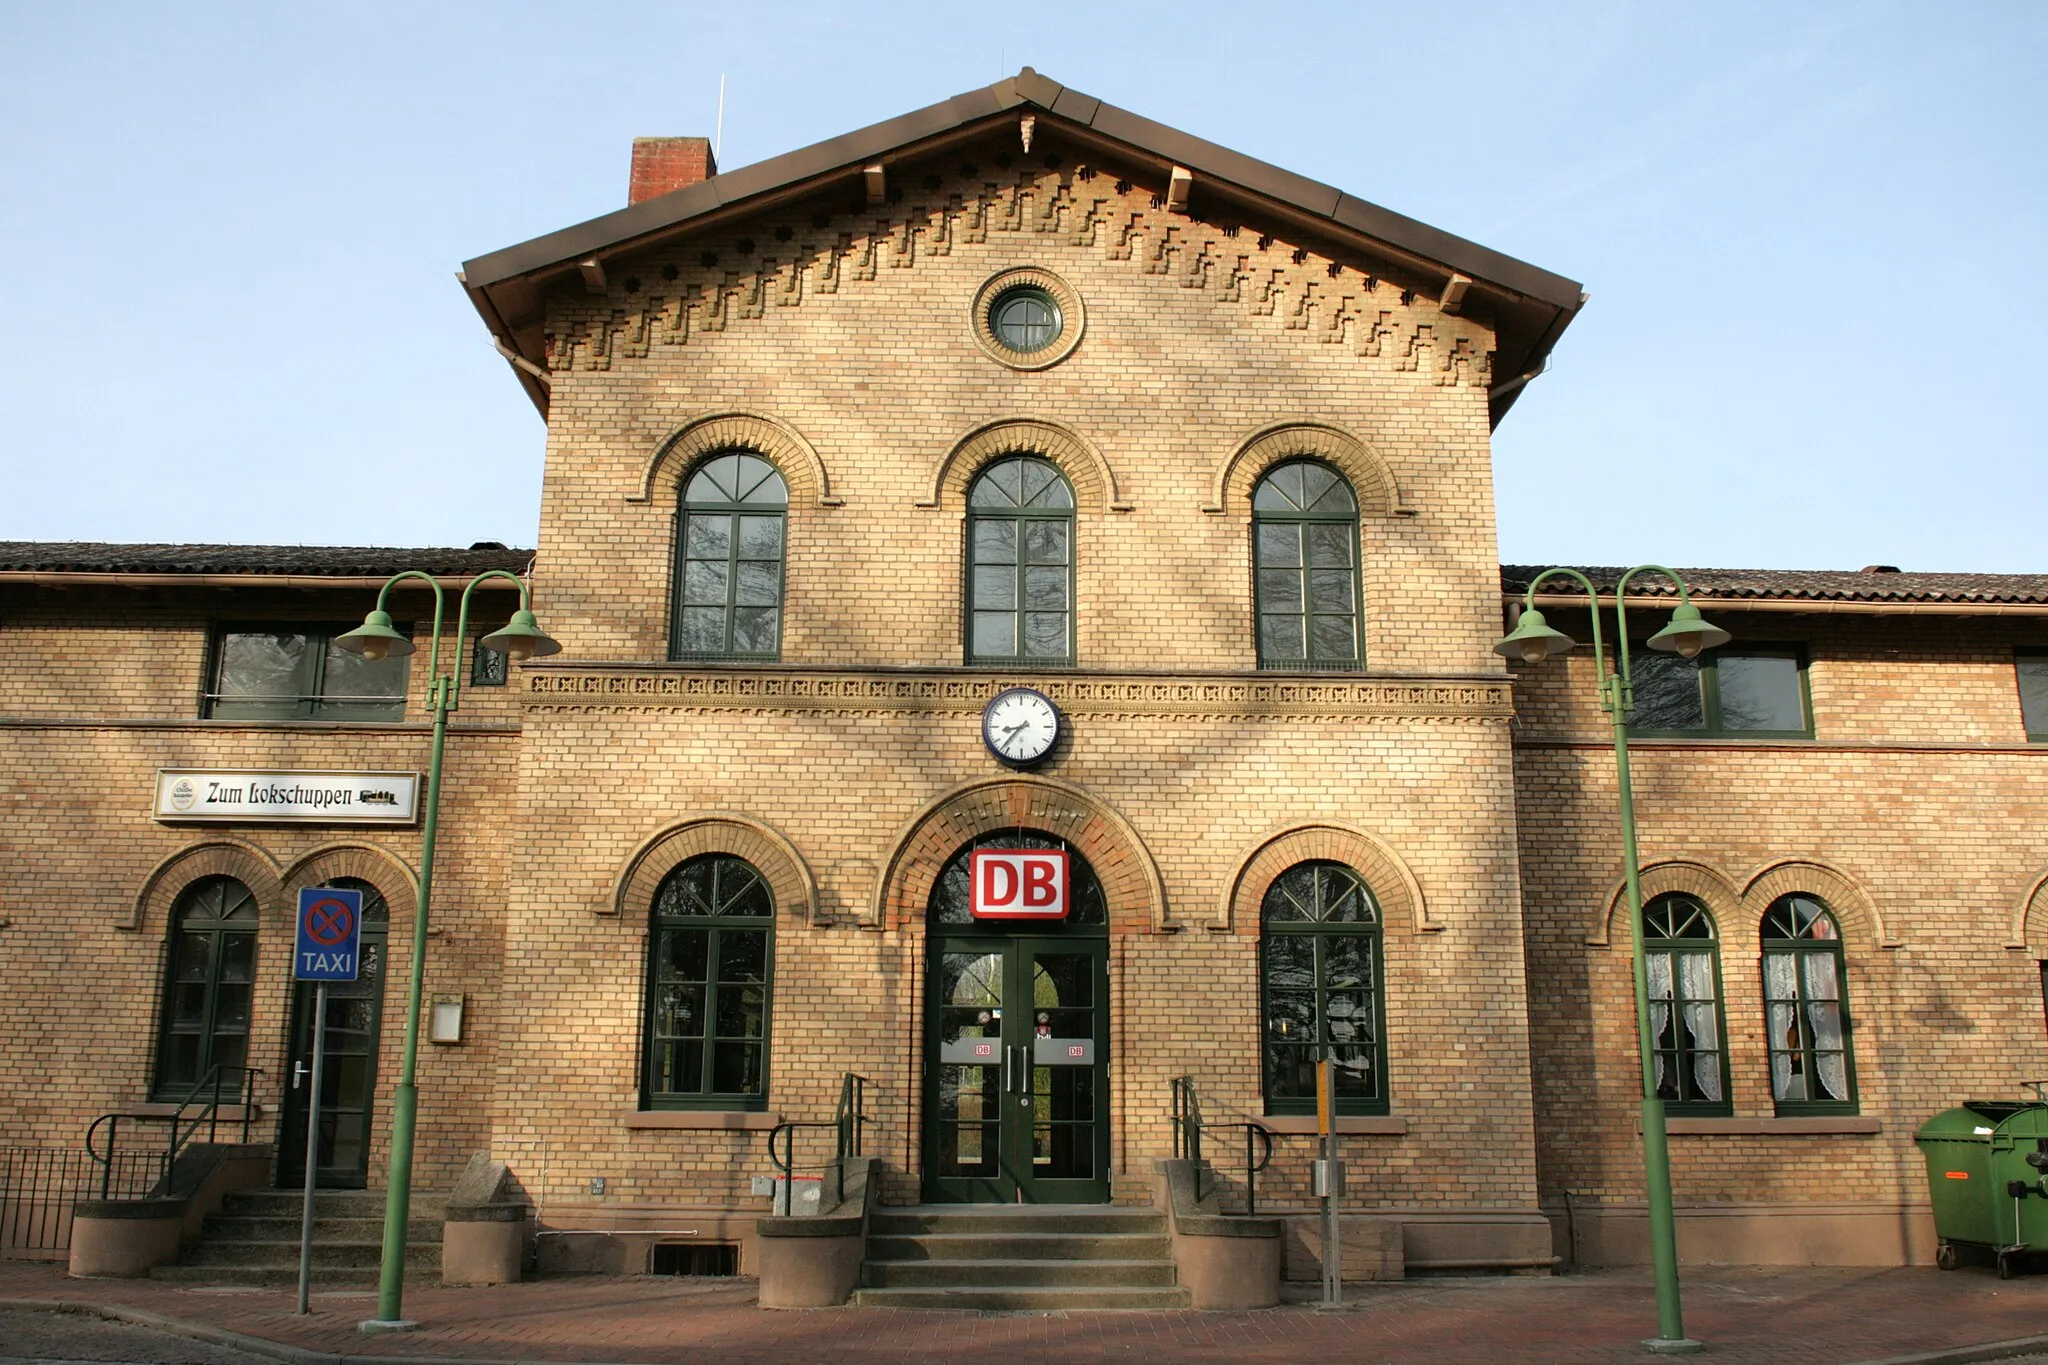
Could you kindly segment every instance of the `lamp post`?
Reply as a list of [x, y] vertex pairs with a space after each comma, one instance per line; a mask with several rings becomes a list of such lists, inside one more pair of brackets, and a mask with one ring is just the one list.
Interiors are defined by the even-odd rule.
[[1494, 645], [1496, 653], [1532, 664], [1569, 652], [1577, 642], [1549, 626], [1535, 605], [1537, 588], [1552, 577], [1574, 579], [1587, 593], [1601, 703], [1611, 719], [1618, 774], [1619, 810], [1623, 836], [1624, 868], [1633, 956], [1633, 983], [1641, 1072], [1641, 1116], [1659, 1335], [1643, 1342], [1652, 1352], [1684, 1355], [1702, 1350], [1702, 1342], [1685, 1337], [1681, 1309], [1664, 1101], [1659, 1093], [1643, 943], [1640, 873], [1627, 740], [1628, 715], [1634, 708], [1625, 603], [1629, 579], [1640, 573], [1658, 573], [1675, 585], [1680, 600], [1670, 622], [1646, 642], [1650, 648], [1691, 658], [1730, 639], [1729, 633], [1703, 620], [1680, 576], [1663, 566], [1645, 565], [1624, 571], [1613, 589], [1617, 616], [1616, 670], [1609, 674], [1603, 648], [1600, 601], [1594, 585], [1584, 574], [1570, 568], [1550, 568], [1537, 575], [1526, 590], [1524, 611], [1513, 630]]
[[506, 626], [478, 642], [517, 661], [560, 652], [561, 645], [540, 630], [529, 608], [529, 589], [524, 580], [506, 570], [490, 570], [476, 576], [464, 588], [460, 600], [452, 670], [445, 675], [439, 669], [445, 598], [440, 582], [424, 572], [406, 571], [392, 577], [380, 589], [375, 606], [359, 628], [337, 637], [335, 645], [373, 662], [415, 653], [415, 644], [395, 629], [384, 603], [393, 586], [410, 579], [425, 583], [435, 595], [426, 706], [433, 719], [426, 799], [422, 827], [421, 867], [411, 950], [408, 1010], [401, 1078], [395, 1093], [377, 1317], [360, 1324], [364, 1332], [406, 1331], [417, 1325], [401, 1318], [417, 1102], [416, 1071], [427, 936], [448, 715], [458, 709], [462, 658], [472, 593], [484, 582], [502, 578], [519, 589], [519, 606]]

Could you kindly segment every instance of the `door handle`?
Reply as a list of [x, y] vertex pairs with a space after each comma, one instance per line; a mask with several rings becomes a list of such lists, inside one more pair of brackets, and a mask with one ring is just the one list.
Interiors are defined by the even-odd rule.
[[1005, 1094], [1011, 1093], [1014, 1087], [1013, 1074], [1013, 1068], [1014, 1048], [1006, 1044], [1003, 1049], [1003, 1074], [1002, 1089]]
[[295, 1061], [293, 1065], [292, 1089], [297, 1090], [307, 1069], [305, 1064], [301, 1061]]

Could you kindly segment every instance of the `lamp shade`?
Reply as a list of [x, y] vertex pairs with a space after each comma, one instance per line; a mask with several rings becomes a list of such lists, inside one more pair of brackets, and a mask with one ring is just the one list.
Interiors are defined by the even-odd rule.
[[523, 608], [515, 612], [507, 625], [480, 640], [481, 647], [503, 653], [516, 662], [561, 652], [561, 644], [539, 629], [535, 616], [528, 610]]
[[1688, 659], [1697, 657], [1703, 650], [1727, 643], [1732, 638], [1728, 632], [1704, 620], [1695, 606], [1689, 601], [1684, 601], [1675, 609], [1671, 621], [1646, 642], [1649, 648], [1678, 654]]
[[402, 657], [414, 653], [416, 648], [406, 636], [395, 630], [390, 615], [379, 608], [367, 614], [363, 625], [334, 639], [335, 646], [373, 662], [378, 662], [390, 657]]
[[1494, 645], [1494, 652], [1508, 658], [1534, 664], [1570, 652], [1577, 644], [1572, 638], [1548, 626], [1541, 612], [1529, 607], [1522, 614], [1514, 629]]

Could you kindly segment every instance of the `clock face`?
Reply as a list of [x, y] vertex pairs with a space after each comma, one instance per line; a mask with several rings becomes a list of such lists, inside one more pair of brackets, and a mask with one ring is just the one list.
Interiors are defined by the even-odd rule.
[[1020, 766], [1038, 762], [1049, 753], [1058, 738], [1061, 721], [1058, 711], [1046, 696], [1029, 688], [1012, 688], [996, 695], [985, 709], [983, 719], [984, 740], [991, 752], [1002, 762]]

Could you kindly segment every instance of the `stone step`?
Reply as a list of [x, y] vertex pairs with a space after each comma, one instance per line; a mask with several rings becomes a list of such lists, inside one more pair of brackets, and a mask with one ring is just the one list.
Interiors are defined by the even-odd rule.
[[1146, 1233], [1162, 1235], [1167, 1231], [1164, 1213], [1143, 1209], [1121, 1209], [1110, 1206], [990, 1206], [959, 1208], [915, 1207], [879, 1208], [870, 1213], [870, 1231], [887, 1235], [930, 1233], [1057, 1233]]
[[904, 1235], [870, 1235], [867, 1244], [867, 1259], [879, 1261], [1048, 1260], [1170, 1260], [1170, 1239], [1163, 1233], [975, 1232], [971, 1233], [923, 1233]]
[[1192, 1299], [1187, 1288], [1018, 1288], [972, 1287], [943, 1289], [923, 1288], [863, 1288], [855, 1291], [852, 1301], [856, 1306], [913, 1309], [1030, 1312], [1081, 1311], [1145, 1311], [1190, 1308]]
[[[296, 1245], [300, 1232], [300, 1219], [296, 1214], [290, 1217], [274, 1216], [211, 1216], [206, 1220], [203, 1235], [207, 1241], [259, 1242], [288, 1240]], [[383, 1218], [321, 1217], [317, 1208], [313, 1231], [316, 1242], [382, 1241]], [[415, 1218], [409, 1223], [408, 1243], [437, 1243], [442, 1240], [443, 1224], [439, 1219]]]
[[[196, 1241], [182, 1249], [179, 1264], [189, 1267], [297, 1267], [300, 1249], [296, 1239], [290, 1241], [236, 1242]], [[384, 1252], [380, 1242], [316, 1243], [310, 1248], [313, 1266], [338, 1269], [377, 1268]], [[406, 1248], [406, 1265], [421, 1267], [439, 1267], [441, 1251], [439, 1244], [413, 1244]]]
[[1086, 1288], [1172, 1288], [1176, 1283], [1175, 1266], [1168, 1260], [1080, 1260], [988, 1259], [944, 1261], [866, 1261], [862, 1270], [862, 1285], [877, 1288], [954, 1289], [1079, 1287]]
[[[303, 1192], [295, 1190], [269, 1190], [265, 1191], [243, 1191], [228, 1195], [223, 1202], [223, 1214], [230, 1216], [269, 1217], [298, 1217], [302, 1206]], [[352, 1191], [322, 1190], [315, 1193], [316, 1216], [328, 1218], [369, 1218], [381, 1221], [384, 1215], [387, 1196], [383, 1191]], [[415, 1192], [410, 1201], [410, 1217], [439, 1219], [445, 1211], [446, 1195]]]

